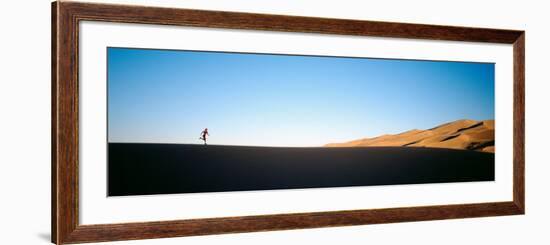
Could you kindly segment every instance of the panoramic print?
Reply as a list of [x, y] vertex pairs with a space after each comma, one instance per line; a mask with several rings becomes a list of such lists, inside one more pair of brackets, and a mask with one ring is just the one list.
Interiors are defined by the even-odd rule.
[[495, 161], [495, 79], [493, 63], [318, 56], [124, 48], [110, 47], [107, 51], [108, 196], [115, 196], [313, 188], [494, 181]]

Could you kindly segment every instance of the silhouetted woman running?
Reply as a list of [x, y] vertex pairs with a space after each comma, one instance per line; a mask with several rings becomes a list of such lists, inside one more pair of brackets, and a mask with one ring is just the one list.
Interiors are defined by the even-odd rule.
[[204, 141], [204, 145], [207, 145], [207, 136], [209, 136], [208, 129], [206, 128], [201, 132], [201, 136], [202, 137], [198, 138]]

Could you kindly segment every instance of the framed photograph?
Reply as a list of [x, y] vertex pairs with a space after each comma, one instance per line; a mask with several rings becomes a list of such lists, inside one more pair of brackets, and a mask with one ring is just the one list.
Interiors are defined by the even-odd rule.
[[58, 1], [52, 4], [52, 243], [62, 244], [338, 226], [524, 214], [524, 66], [525, 31], [226, 12]]

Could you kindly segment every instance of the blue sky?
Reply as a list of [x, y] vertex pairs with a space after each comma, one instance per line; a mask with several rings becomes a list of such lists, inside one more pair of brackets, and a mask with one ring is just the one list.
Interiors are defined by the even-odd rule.
[[319, 146], [329, 143], [403, 132], [412, 129], [425, 129], [459, 119], [472, 119], [477, 120], [494, 119], [494, 64], [439, 61], [426, 61], [281, 55], [114, 48], [108, 48], [108, 142], [139, 142], [200, 144], [199, 134], [207, 126], [210, 133], [209, 144], [272, 146]]

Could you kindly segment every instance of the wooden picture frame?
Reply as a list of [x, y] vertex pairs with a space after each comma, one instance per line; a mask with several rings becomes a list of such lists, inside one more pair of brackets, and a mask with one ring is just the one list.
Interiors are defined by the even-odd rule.
[[[111, 241], [246, 232], [340, 226], [477, 217], [525, 214], [524, 184], [524, 111], [525, 31], [397, 23], [336, 19], [211, 11], [136, 6], [97, 4], [59, 1], [52, 4], [52, 129], [52, 198], [52, 242], [58, 244]], [[374, 209], [267, 215], [197, 219], [117, 224], [79, 225], [79, 63], [79, 22], [84, 20], [114, 22], [239, 29], [382, 37], [513, 44], [513, 127], [513, 201], [503, 202]]]

